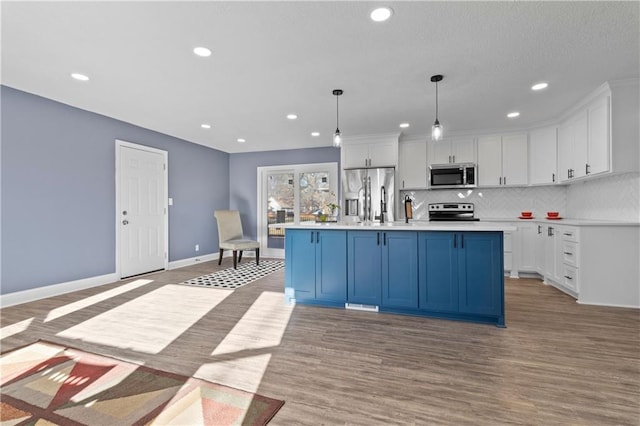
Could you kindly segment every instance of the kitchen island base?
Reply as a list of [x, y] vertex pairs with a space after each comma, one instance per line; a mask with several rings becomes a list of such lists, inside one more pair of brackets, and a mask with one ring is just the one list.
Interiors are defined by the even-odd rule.
[[503, 247], [503, 230], [458, 230], [439, 227], [435, 230], [381, 229], [322, 229], [302, 225], [296, 228], [287, 228], [285, 236], [285, 302], [339, 308], [345, 308], [347, 304], [370, 307], [380, 312], [474, 322], [505, 327], [504, 304]]

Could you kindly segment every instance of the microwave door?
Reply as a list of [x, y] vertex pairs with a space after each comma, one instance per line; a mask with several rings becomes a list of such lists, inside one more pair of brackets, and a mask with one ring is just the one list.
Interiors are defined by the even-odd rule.
[[431, 175], [431, 182], [433, 186], [446, 186], [463, 185], [463, 171], [459, 169], [433, 169]]

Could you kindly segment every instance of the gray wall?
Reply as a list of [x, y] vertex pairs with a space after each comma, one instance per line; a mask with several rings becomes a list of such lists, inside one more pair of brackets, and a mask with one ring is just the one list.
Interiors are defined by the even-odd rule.
[[230, 154], [230, 173], [229, 177], [230, 191], [230, 208], [240, 210], [244, 233], [247, 238], [257, 239], [257, 167], [268, 166], [320, 163], [331, 162], [340, 162], [340, 150], [332, 147], [256, 152], [248, 153]]
[[115, 272], [115, 138], [169, 151], [169, 196], [175, 200], [169, 211], [169, 261], [195, 257], [194, 244], [200, 244], [200, 255], [217, 252], [217, 228], [212, 213], [215, 209], [227, 208], [229, 204], [229, 154], [195, 144], [3, 86], [0, 93], [2, 99], [1, 138], [1, 260], [0, 293], [5, 294]]

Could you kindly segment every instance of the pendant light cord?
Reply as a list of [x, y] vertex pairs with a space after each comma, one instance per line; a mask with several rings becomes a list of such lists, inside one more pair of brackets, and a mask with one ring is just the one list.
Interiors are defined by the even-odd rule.
[[438, 121], [438, 83], [436, 80], [436, 121]]
[[336, 115], [337, 129], [339, 129], [339, 95], [336, 95]]

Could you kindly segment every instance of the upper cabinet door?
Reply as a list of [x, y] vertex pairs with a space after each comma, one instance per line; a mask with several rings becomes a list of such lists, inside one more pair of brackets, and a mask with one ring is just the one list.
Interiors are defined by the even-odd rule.
[[441, 164], [452, 163], [451, 142], [448, 140], [442, 140], [438, 141], [430, 141], [429, 144], [430, 148], [429, 159], [429, 164]]
[[557, 128], [554, 126], [535, 130], [530, 133], [529, 147], [530, 157], [529, 155], [530, 182], [532, 185], [543, 184], [552, 184], [557, 182]]
[[526, 133], [518, 135], [502, 136], [502, 181], [503, 185], [526, 185], [528, 182], [528, 164], [527, 159], [528, 141]]
[[427, 141], [423, 140], [417, 140], [415, 141], [405, 141], [399, 143], [398, 176], [398, 185], [399, 189], [427, 189]]
[[368, 144], [369, 162], [369, 167], [395, 167], [397, 162], [398, 150], [398, 145], [397, 141], [391, 141], [377, 142]]
[[588, 108], [588, 165], [586, 170], [587, 174], [606, 172], [610, 170], [610, 148], [609, 107], [609, 97], [607, 96], [598, 101]]
[[573, 176], [574, 178], [583, 177], [587, 175], [586, 169], [588, 164], [588, 126], [587, 111], [582, 111], [576, 118], [572, 125], [574, 129], [573, 130], [573, 169], [574, 169]]
[[500, 136], [487, 136], [478, 139], [478, 186], [497, 186], [502, 184], [502, 145]]
[[465, 138], [463, 139], [455, 139], [451, 141], [452, 159], [452, 163], [476, 163], [476, 149], [475, 142], [473, 138]]
[[341, 149], [342, 153], [342, 168], [348, 168], [367, 167], [369, 158], [369, 149], [367, 144], [344, 144]]

